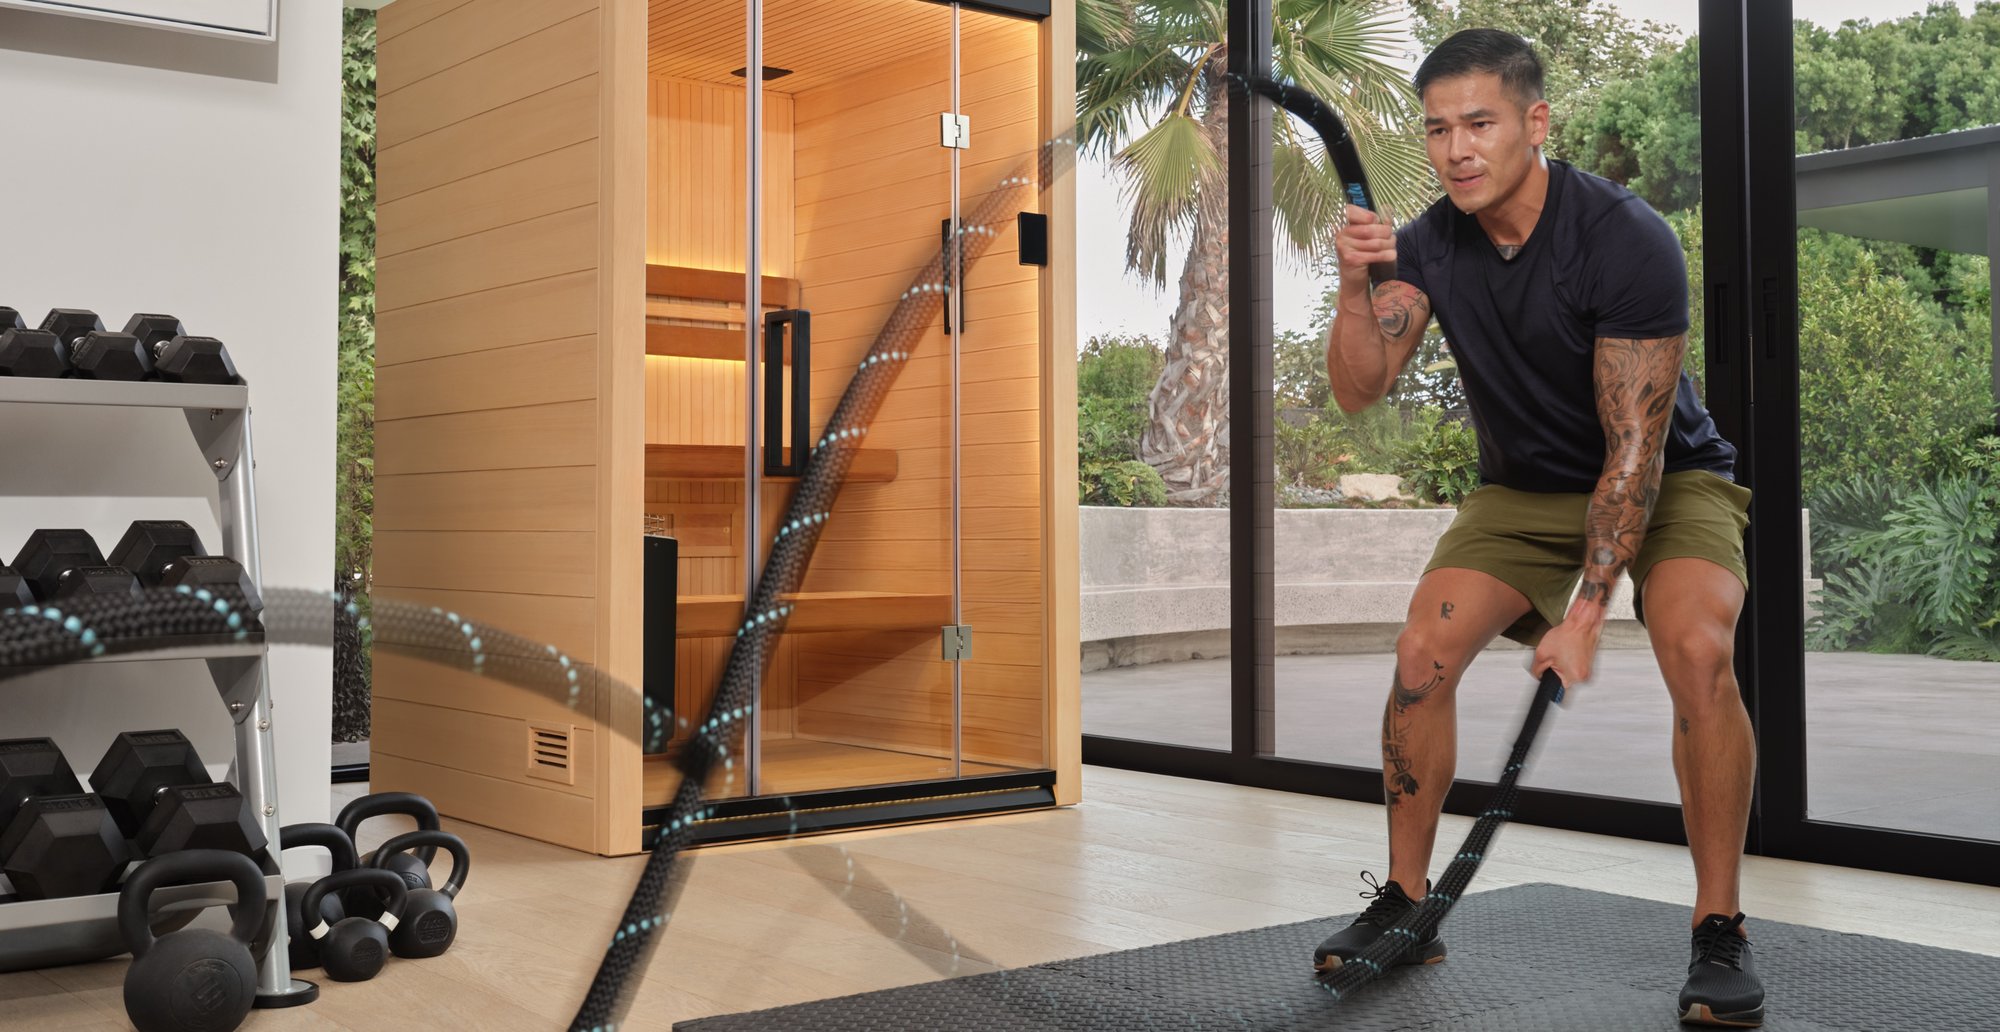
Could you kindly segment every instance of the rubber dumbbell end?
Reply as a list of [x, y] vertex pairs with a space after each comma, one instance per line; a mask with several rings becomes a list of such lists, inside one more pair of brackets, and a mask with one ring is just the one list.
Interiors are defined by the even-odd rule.
[[216, 337], [178, 336], [157, 346], [155, 352], [156, 371], [160, 379], [167, 382], [235, 385], [243, 382], [225, 346]]
[[86, 334], [73, 345], [70, 357], [72, 367], [77, 378], [122, 381], [137, 381], [149, 378], [154, 373], [154, 363], [151, 351], [130, 334], [102, 331], [95, 331]]
[[66, 346], [72, 346], [87, 333], [104, 330], [103, 323], [95, 313], [89, 310], [56, 308], [49, 311], [39, 325], [40, 329], [54, 333]]
[[0, 376], [55, 378], [66, 376], [70, 371], [67, 348], [56, 334], [43, 330], [23, 328], [0, 329]]

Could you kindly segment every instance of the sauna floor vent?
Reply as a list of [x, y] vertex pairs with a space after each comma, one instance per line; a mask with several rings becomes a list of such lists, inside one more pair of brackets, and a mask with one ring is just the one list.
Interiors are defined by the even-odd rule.
[[574, 729], [573, 725], [528, 721], [527, 726], [527, 773], [529, 777], [570, 785], [575, 784], [572, 746]]

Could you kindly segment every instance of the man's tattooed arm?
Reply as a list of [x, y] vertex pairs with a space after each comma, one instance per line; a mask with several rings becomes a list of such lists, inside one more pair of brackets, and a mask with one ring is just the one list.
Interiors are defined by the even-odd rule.
[[1359, 411], [1384, 397], [1418, 346], [1433, 314], [1427, 295], [1406, 282], [1391, 280], [1362, 293], [1366, 285], [1343, 288], [1327, 343], [1327, 365], [1334, 396], [1347, 411]]
[[1431, 315], [1428, 299], [1424, 294], [1413, 289], [1382, 289], [1390, 286], [1384, 283], [1383, 288], [1377, 288], [1373, 295], [1373, 309], [1387, 345], [1392, 349], [1414, 329], [1420, 333], [1427, 325]]
[[1605, 463], [1586, 516], [1586, 558], [1578, 602], [1596, 604], [1599, 614], [1609, 602], [1612, 586], [1637, 555], [1658, 497], [1664, 464], [1664, 445], [1674, 405], [1685, 345], [1684, 336], [1654, 339], [1599, 338], [1596, 345], [1594, 376], [1597, 405], [1606, 440]]

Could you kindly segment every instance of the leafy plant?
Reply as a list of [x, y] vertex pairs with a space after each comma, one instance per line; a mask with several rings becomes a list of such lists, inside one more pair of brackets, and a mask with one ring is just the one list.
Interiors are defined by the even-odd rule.
[[[1274, 455], [1279, 483], [1291, 486], [1324, 489], [1331, 488], [1352, 459], [1341, 424], [1328, 412], [1283, 413], [1274, 423]], [[1301, 414], [1307, 418], [1285, 418]]]
[[[337, 374], [335, 587], [352, 594], [363, 615], [367, 615], [372, 563], [375, 265], [375, 90], [376, 16], [373, 10], [346, 8], [343, 22], [339, 274], [339, 310]], [[371, 631], [363, 624], [358, 635], [341, 637], [336, 643], [336, 740], [360, 740], [369, 734], [368, 705], [371, 681]]]
[[1971, 462], [1932, 481], [1897, 487], [1879, 476], [1860, 476], [1812, 492], [1814, 555], [1825, 571], [1826, 586], [1808, 633], [1808, 645], [1821, 649], [1927, 653], [1954, 659], [2000, 661], [2000, 437], [1987, 436], [1974, 441]]
[[[1084, 504], [1123, 505], [1165, 505], [1164, 484], [1157, 472], [1138, 459], [1140, 438], [1147, 424], [1147, 398], [1164, 360], [1162, 347], [1144, 336], [1093, 337], [1080, 349], [1078, 369], [1078, 430], [1079, 494]], [[1129, 467], [1135, 463], [1153, 474], [1144, 478]]]
[[1080, 500], [1082, 504], [1129, 507], [1138, 506], [1158, 507], [1167, 504], [1166, 486], [1158, 471], [1145, 462], [1131, 459], [1112, 462], [1094, 462], [1081, 465], [1079, 469]]
[[1477, 438], [1471, 427], [1455, 419], [1446, 419], [1437, 409], [1423, 409], [1418, 424], [1423, 430], [1401, 447], [1401, 471], [1406, 487], [1426, 501], [1455, 505], [1479, 486]]

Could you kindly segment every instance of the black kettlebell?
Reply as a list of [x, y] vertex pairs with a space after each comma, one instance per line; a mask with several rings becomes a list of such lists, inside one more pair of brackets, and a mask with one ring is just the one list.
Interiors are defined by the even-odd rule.
[[[335, 873], [358, 868], [358, 859], [353, 841], [335, 825], [319, 823], [304, 823], [287, 826], [280, 830], [280, 849], [315, 847], [326, 848], [332, 857], [332, 869]], [[311, 924], [304, 920], [300, 902], [315, 879], [301, 879], [286, 883], [284, 896], [290, 965], [293, 970], [315, 968], [320, 964], [316, 942], [308, 934]], [[322, 902], [319, 920], [329, 924], [337, 923], [347, 916], [339, 895], [327, 895]]]
[[[405, 815], [415, 818], [419, 830], [442, 830], [439, 815], [433, 804], [419, 794], [403, 792], [384, 792], [361, 797], [348, 804], [337, 816], [335, 823], [352, 841], [359, 842], [357, 831], [362, 822], [372, 817], [388, 815]], [[402, 876], [408, 889], [431, 888], [427, 867], [436, 854], [435, 846], [425, 846], [415, 854], [400, 854], [388, 868]], [[350, 892], [344, 894], [343, 905], [350, 916], [377, 917], [382, 913], [380, 897], [375, 892]], [[372, 852], [361, 857], [358, 867], [365, 868], [375, 867]]]
[[[250, 948], [266, 917], [264, 876], [257, 864], [241, 853], [207, 849], [172, 852], [146, 861], [129, 876], [120, 891], [117, 914], [121, 934], [134, 959], [125, 976], [123, 994], [128, 1017], [139, 1032], [228, 1032], [241, 1025], [256, 998], [257, 970]], [[192, 884], [226, 879], [235, 885], [238, 902], [230, 905], [232, 926], [228, 934], [208, 929], [183, 929], [155, 938], [149, 925], [148, 907], [151, 894], [161, 886]]]
[[374, 854], [374, 865], [379, 868], [392, 863], [412, 849], [422, 846], [442, 847], [452, 856], [452, 866], [448, 880], [438, 889], [421, 888], [410, 891], [399, 924], [390, 935], [389, 943], [396, 957], [417, 959], [435, 957], [445, 952], [454, 941], [458, 922], [453, 901], [463, 886], [469, 867], [469, 850], [461, 838], [448, 832], [421, 830], [400, 835], [387, 841]]
[[338, 981], [367, 981], [379, 973], [389, 955], [389, 936], [398, 925], [407, 899], [408, 889], [402, 878], [389, 870], [362, 868], [331, 874], [313, 883], [301, 898], [302, 913], [314, 913], [329, 893], [340, 889], [385, 890], [390, 893], [390, 901], [379, 919], [350, 916], [332, 924], [321, 921], [308, 930], [308, 936], [315, 940], [321, 964], [329, 978]]

